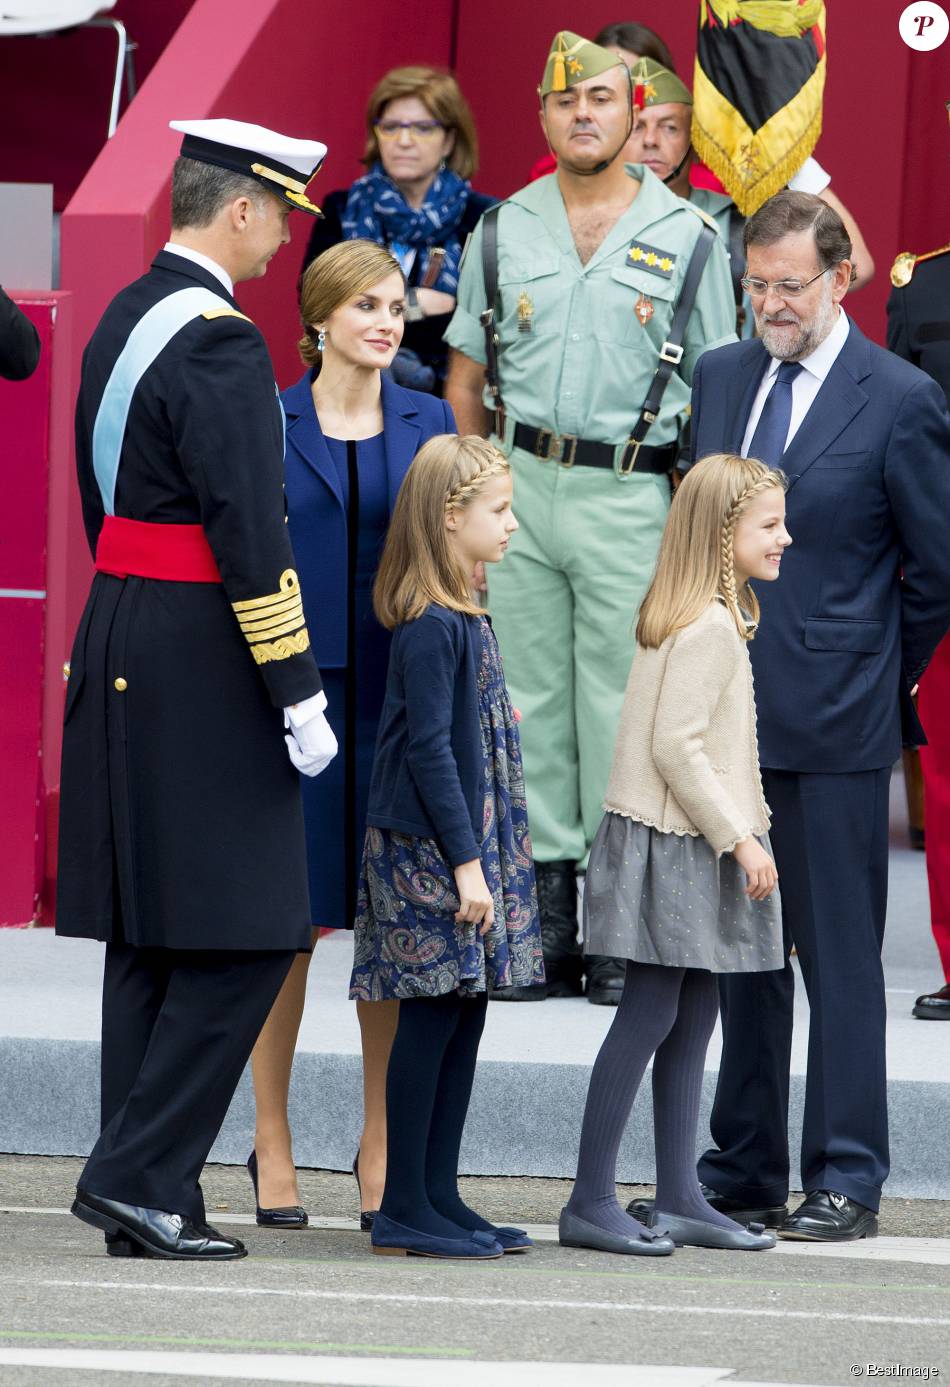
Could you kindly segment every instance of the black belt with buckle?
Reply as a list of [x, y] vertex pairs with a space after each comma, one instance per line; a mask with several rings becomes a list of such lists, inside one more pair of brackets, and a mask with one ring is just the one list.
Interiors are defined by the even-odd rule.
[[[616, 445], [582, 439], [572, 435], [559, 435], [547, 428], [536, 429], [519, 422], [514, 429], [513, 444], [543, 461], [555, 461], [564, 467], [583, 466], [613, 469]], [[671, 474], [676, 459], [677, 445], [673, 443], [659, 446], [649, 446], [629, 439], [623, 452], [618, 469], [623, 476], [635, 471], [663, 475]]]

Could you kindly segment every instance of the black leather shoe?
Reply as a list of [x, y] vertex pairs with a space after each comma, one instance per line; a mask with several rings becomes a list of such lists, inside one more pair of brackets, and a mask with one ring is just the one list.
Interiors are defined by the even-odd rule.
[[146, 1256], [176, 1260], [234, 1260], [248, 1255], [245, 1247], [239, 1240], [228, 1238], [206, 1224], [198, 1228], [180, 1214], [136, 1206], [105, 1198], [77, 1188], [77, 1195], [70, 1210], [75, 1216], [108, 1234], [118, 1234], [142, 1247]]
[[607, 956], [590, 955], [585, 959], [586, 973], [586, 995], [589, 1003], [599, 1005], [618, 1006], [623, 993], [626, 970], [626, 960]]
[[838, 1193], [826, 1190], [818, 1190], [807, 1194], [803, 1203], [782, 1222], [778, 1229], [778, 1236], [784, 1239], [823, 1242], [843, 1242], [878, 1236], [878, 1219], [874, 1212]]
[[[701, 1184], [700, 1189], [705, 1200], [713, 1208], [746, 1227], [755, 1222], [766, 1228], [778, 1228], [788, 1215], [788, 1204], [773, 1206], [749, 1206], [740, 1201], [721, 1194], [709, 1187]], [[629, 1203], [626, 1211], [639, 1221], [649, 1226], [653, 1221], [654, 1203], [652, 1199], [637, 1198]]]
[[[364, 1211], [361, 1206], [359, 1218], [360, 1227], [361, 1231], [372, 1231], [378, 1210]], [[362, 1199], [361, 1185], [359, 1173], [359, 1149], [353, 1161], [352, 1170], [357, 1183], [360, 1204]]]
[[532, 1002], [545, 1000], [547, 995], [546, 984], [541, 984], [536, 986], [511, 986], [499, 988], [489, 988], [489, 999], [493, 1001], [520, 1002]]
[[123, 1234], [112, 1235], [107, 1233], [105, 1237], [105, 1245], [107, 1255], [118, 1258], [146, 1257], [145, 1249], [138, 1243]]
[[546, 978], [545, 994], [548, 999], [582, 996], [583, 959], [578, 938], [578, 903], [576, 861], [566, 860], [536, 864], [535, 868], [541, 935]]
[[925, 994], [917, 998], [913, 1010], [913, 1016], [918, 1019], [943, 1020], [950, 1020], [950, 982], [939, 990], [931, 994]]
[[256, 1151], [252, 1151], [246, 1163], [254, 1190], [256, 1209], [256, 1222], [258, 1226], [288, 1229], [306, 1228], [308, 1224], [308, 1213], [300, 1206], [294, 1206], [271, 1208], [261, 1208], [258, 1201], [258, 1171]]

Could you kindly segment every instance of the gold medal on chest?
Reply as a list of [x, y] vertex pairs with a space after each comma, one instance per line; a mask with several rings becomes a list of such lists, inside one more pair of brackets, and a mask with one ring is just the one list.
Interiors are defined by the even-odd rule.
[[524, 333], [530, 332], [533, 326], [534, 306], [532, 299], [526, 290], [522, 289], [518, 301], [518, 331]]
[[646, 326], [654, 314], [654, 305], [650, 297], [641, 292], [636, 302], [634, 310], [642, 326]]

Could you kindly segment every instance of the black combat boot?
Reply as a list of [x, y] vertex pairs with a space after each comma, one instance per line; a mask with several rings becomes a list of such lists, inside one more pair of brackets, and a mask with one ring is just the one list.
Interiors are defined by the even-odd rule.
[[618, 1006], [623, 992], [627, 962], [623, 959], [607, 956], [587, 955], [584, 961], [586, 972], [586, 993], [588, 1001], [592, 1004]]
[[516, 987], [491, 990], [491, 1000], [532, 1001], [582, 995], [583, 960], [578, 939], [578, 912], [576, 862], [566, 860], [535, 864], [538, 903], [546, 979], [546, 985], [541, 987]]

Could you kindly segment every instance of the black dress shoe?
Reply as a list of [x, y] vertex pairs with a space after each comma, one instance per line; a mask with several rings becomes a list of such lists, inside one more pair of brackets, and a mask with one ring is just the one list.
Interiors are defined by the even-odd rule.
[[[359, 1219], [361, 1231], [372, 1231], [378, 1210], [365, 1211], [361, 1206]], [[352, 1170], [357, 1183], [359, 1197], [361, 1202], [362, 1197], [359, 1170], [359, 1149], [353, 1161]]]
[[547, 995], [546, 983], [532, 986], [509, 986], [496, 988], [490, 987], [488, 991], [489, 1000], [511, 1002], [532, 1002], [545, 1000]]
[[145, 1249], [137, 1242], [123, 1234], [113, 1234], [105, 1233], [105, 1246], [107, 1255], [118, 1258], [126, 1258], [143, 1257], [147, 1255]]
[[147, 1256], [175, 1260], [233, 1260], [247, 1255], [246, 1247], [238, 1240], [229, 1238], [207, 1225], [197, 1227], [180, 1214], [132, 1205], [102, 1197], [77, 1187], [77, 1195], [70, 1210], [75, 1216], [108, 1234], [117, 1234], [139, 1245]]
[[918, 1019], [945, 1020], [950, 1021], [950, 982], [937, 991], [931, 994], [925, 994], [917, 998], [913, 1010], [913, 1016]]
[[[742, 1201], [725, 1196], [705, 1185], [701, 1185], [700, 1190], [707, 1203], [713, 1208], [746, 1227], [755, 1222], [766, 1228], [778, 1228], [789, 1213], [787, 1204], [772, 1206], [749, 1206]], [[651, 1199], [638, 1198], [631, 1201], [627, 1207], [627, 1212], [649, 1227], [652, 1223], [655, 1202]]]
[[607, 956], [590, 955], [585, 959], [586, 977], [586, 995], [589, 1003], [599, 1005], [618, 1006], [623, 993], [626, 971], [626, 960]]
[[878, 1236], [878, 1220], [875, 1212], [840, 1194], [826, 1190], [818, 1190], [807, 1194], [803, 1203], [781, 1223], [777, 1234], [784, 1239], [823, 1242], [843, 1242]]
[[300, 1206], [294, 1206], [271, 1208], [261, 1208], [258, 1201], [258, 1169], [256, 1151], [252, 1151], [246, 1163], [254, 1190], [256, 1209], [256, 1222], [258, 1226], [288, 1229], [306, 1228], [309, 1222], [307, 1212]]

